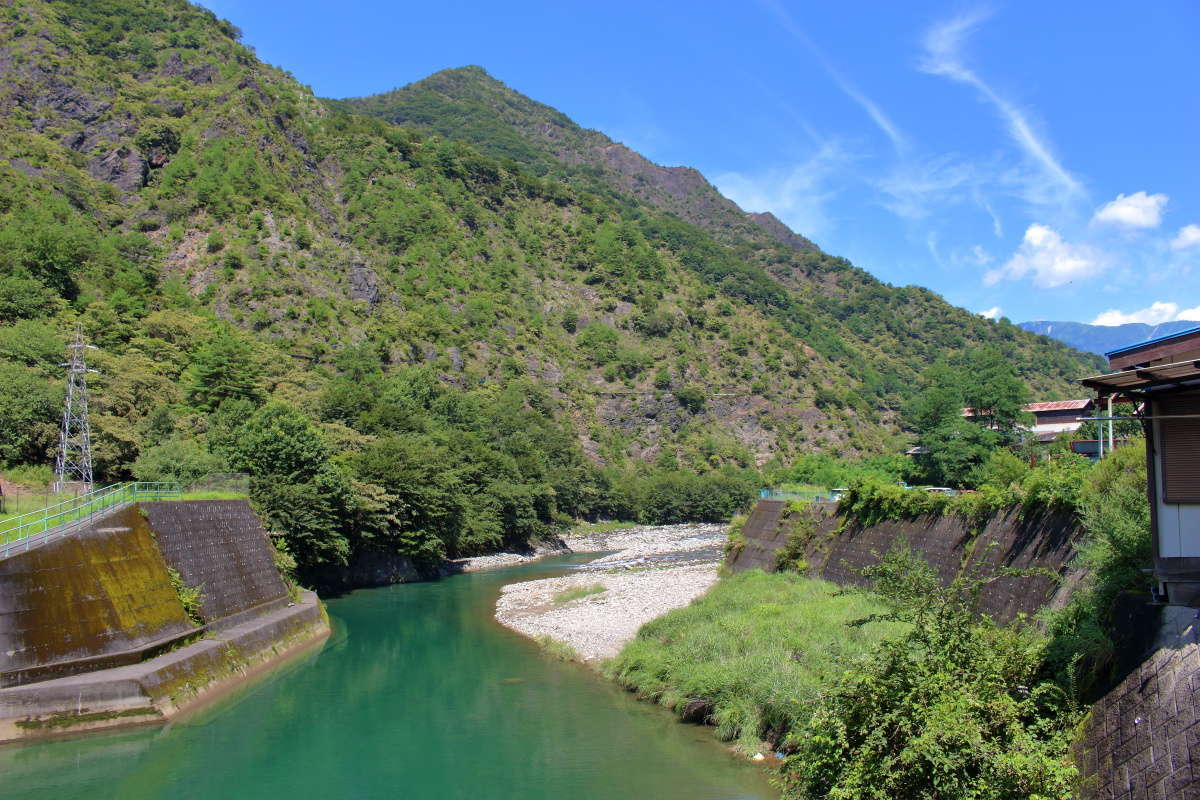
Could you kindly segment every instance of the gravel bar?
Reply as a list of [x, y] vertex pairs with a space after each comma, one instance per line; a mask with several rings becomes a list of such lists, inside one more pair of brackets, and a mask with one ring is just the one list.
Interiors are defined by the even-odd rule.
[[[505, 585], [497, 602], [496, 619], [502, 624], [529, 637], [545, 635], [572, 646], [583, 660], [590, 661], [614, 657], [642, 625], [673, 609], [685, 606], [715, 583], [726, 525], [643, 526], [584, 537], [568, 537], [565, 544], [575, 552], [607, 552], [604, 556], [575, 569], [572, 575]], [[555, 595], [574, 589], [595, 588], [599, 584], [603, 589], [569, 601], [555, 601]]]

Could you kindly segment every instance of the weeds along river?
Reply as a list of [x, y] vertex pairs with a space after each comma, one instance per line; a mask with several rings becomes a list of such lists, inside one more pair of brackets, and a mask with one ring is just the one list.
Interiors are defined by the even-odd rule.
[[387, 798], [490, 800], [548, 798], [575, 800], [718, 800], [775, 797], [761, 771], [729, 754], [706, 729], [678, 723], [664, 710], [645, 704], [578, 665], [556, 662], [491, 618], [501, 584], [555, 575], [590, 557], [571, 556], [503, 570], [462, 575], [441, 581], [358, 591], [327, 601], [335, 632], [324, 647], [199, 713], [160, 729], [146, 729], [31, 745], [0, 746], [0, 798], [102, 799]]

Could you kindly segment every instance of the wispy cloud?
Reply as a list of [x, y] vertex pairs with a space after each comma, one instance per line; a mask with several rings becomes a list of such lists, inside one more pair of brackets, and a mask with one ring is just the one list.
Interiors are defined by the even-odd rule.
[[978, 312], [979, 316], [992, 320], [998, 320], [1002, 314], [1002, 308], [998, 306], [995, 306], [984, 311]]
[[936, 24], [927, 32], [923, 42], [925, 51], [919, 65], [922, 70], [969, 86], [976, 90], [983, 99], [994, 106], [1005, 122], [1011, 137], [1022, 149], [1060, 189], [1071, 195], [1085, 195], [1082, 185], [1062, 166], [1054, 155], [1050, 147], [1038, 134], [1028, 116], [1011, 101], [1002, 96], [967, 65], [963, 53], [965, 43], [975, 29], [990, 15], [987, 11], [980, 10]]
[[760, 0], [763, 7], [776, 17], [785, 30], [805, 47], [839, 89], [862, 108], [876, 125], [889, 139], [898, 153], [907, 149], [908, 143], [905, 136], [880, 106], [839, 69], [835, 66], [821, 49], [777, 0]]
[[873, 183], [885, 195], [881, 204], [896, 215], [909, 220], [922, 220], [951, 204], [976, 202], [980, 195], [978, 186], [990, 182], [985, 169], [952, 153], [930, 157], [913, 157], [902, 160], [886, 175]]
[[774, 169], [753, 175], [731, 171], [717, 176], [712, 180], [721, 192], [747, 211], [770, 211], [795, 230], [809, 237], [817, 237], [831, 230], [832, 224], [825, 206], [836, 192], [836, 183], [844, 181], [844, 176], [854, 157], [834, 140], [828, 141], [805, 161], [785, 169]]
[[1180, 309], [1177, 303], [1160, 301], [1154, 303], [1149, 307], [1127, 313], [1122, 312], [1117, 309], [1110, 309], [1100, 314], [1092, 321], [1093, 325], [1111, 326], [1132, 323], [1158, 324], [1171, 321], [1200, 321], [1200, 307]]

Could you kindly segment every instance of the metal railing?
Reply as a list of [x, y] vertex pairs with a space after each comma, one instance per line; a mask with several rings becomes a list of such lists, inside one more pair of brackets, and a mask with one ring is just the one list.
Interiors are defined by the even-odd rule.
[[101, 488], [50, 506], [20, 515], [0, 520], [0, 558], [5, 558], [15, 552], [22, 551], [90, 524], [98, 515], [135, 502], [144, 501], [178, 499], [182, 493], [181, 485], [171, 482], [129, 482]]
[[814, 502], [828, 502], [837, 499], [837, 492], [793, 491], [774, 489], [761, 489], [759, 495], [760, 499], [773, 500], [792, 500]]

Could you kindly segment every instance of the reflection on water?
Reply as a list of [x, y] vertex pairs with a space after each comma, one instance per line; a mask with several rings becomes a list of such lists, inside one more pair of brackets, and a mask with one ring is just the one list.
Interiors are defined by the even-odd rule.
[[473, 800], [517, 798], [716, 800], [775, 797], [758, 771], [728, 755], [704, 729], [682, 725], [578, 667], [547, 659], [529, 642], [493, 623], [490, 610], [501, 583], [554, 574], [579, 556], [497, 572], [467, 574], [439, 582], [360, 591], [328, 602], [336, 631], [325, 648], [209, 710], [164, 728], [0, 749], [0, 798], [84, 799], [197, 798], [469, 798]]

